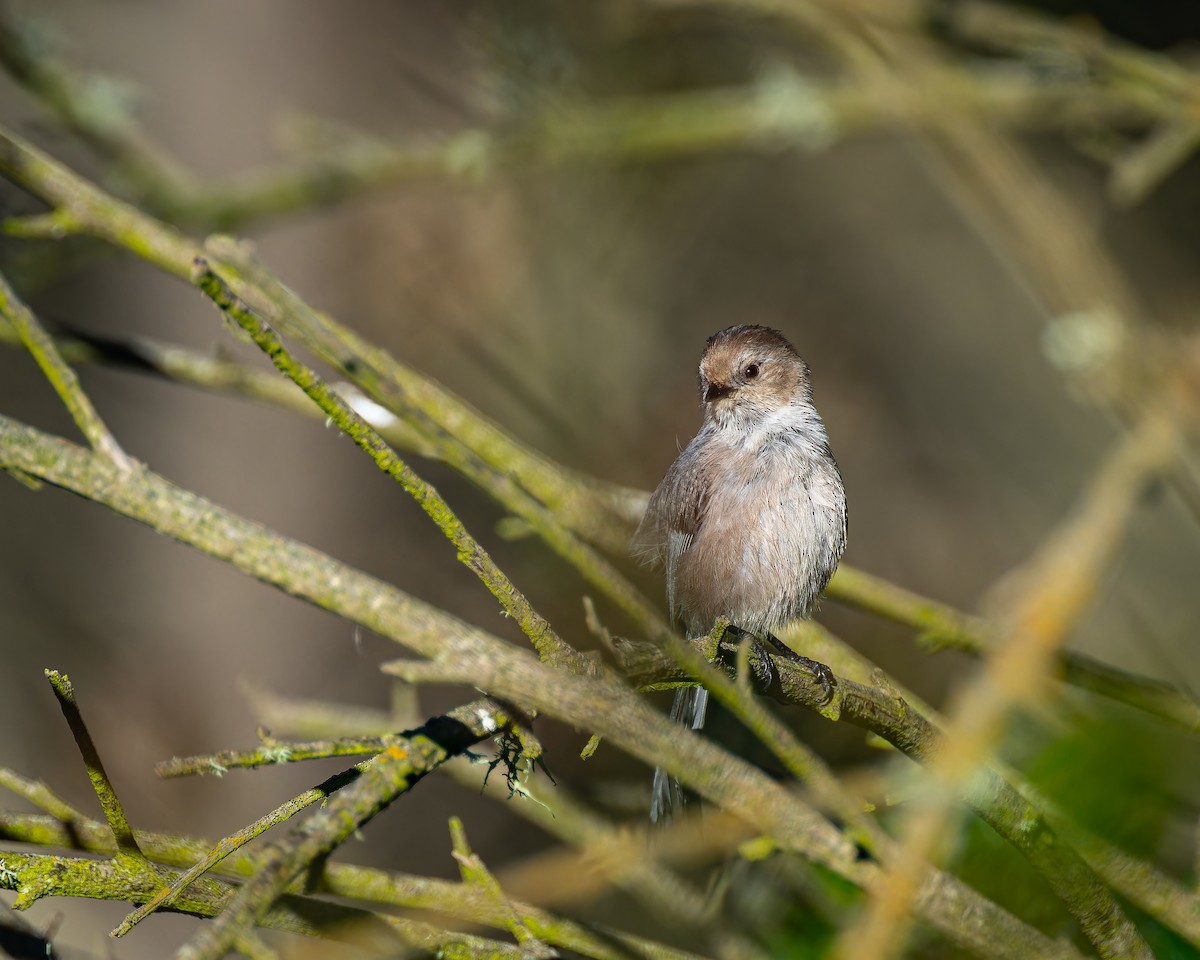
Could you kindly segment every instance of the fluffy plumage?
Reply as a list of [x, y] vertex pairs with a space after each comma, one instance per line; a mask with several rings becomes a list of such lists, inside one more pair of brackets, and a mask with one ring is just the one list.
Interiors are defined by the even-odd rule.
[[[783, 335], [768, 327], [743, 325], [725, 329], [710, 337], [700, 361], [699, 383], [705, 418], [699, 432], [677, 458], [654, 493], [632, 544], [641, 558], [664, 566], [670, 612], [691, 638], [704, 635], [720, 617], [762, 639], [792, 620], [806, 617], [839, 563], [846, 543], [846, 499], [842, 479], [829, 447], [824, 425], [813, 404], [808, 367]], [[703, 722], [706, 695], [702, 688], [681, 688], [671, 715], [698, 728]], [[678, 802], [661, 795], [666, 780], [656, 773], [654, 820]]]

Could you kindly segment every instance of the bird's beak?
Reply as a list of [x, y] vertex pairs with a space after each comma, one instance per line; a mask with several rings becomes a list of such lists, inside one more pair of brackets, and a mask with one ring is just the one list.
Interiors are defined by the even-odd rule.
[[735, 388], [726, 384], [710, 383], [706, 389], [704, 397], [705, 404], [728, 396], [733, 393]]

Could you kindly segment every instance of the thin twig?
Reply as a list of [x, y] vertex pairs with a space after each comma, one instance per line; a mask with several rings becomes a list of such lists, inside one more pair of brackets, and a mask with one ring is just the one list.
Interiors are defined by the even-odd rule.
[[155, 764], [155, 775], [164, 778], [211, 775], [220, 776], [232, 769], [248, 769], [316, 759], [374, 755], [399, 741], [401, 734], [330, 739], [302, 742], [283, 741], [266, 743], [251, 750], [227, 750], [209, 754], [173, 758]]
[[[715, 804], [724, 806], [776, 839], [780, 845], [805, 855], [854, 883], [871, 887], [878, 877], [876, 865], [858, 858], [855, 845], [799, 800], [750, 765], [697, 736], [683, 732], [602, 671], [586, 678], [550, 669], [524, 652], [316, 551], [269, 532], [140, 468], [133, 483], [113, 484], [113, 468], [103, 458], [0, 416], [0, 467], [15, 468], [103, 504], [222, 560], [249, 574], [403, 644], [422, 655], [478, 664], [477, 684], [498, 696], [602, 734], [608, 741], [653, 765], [660, 765]], [[948, 938], [987, 957], [1016, 959], [1074, 954], [1021, 922], [950, 875], [931, 873], [918, 913]]]
[[84, 762], [91, 782], [117, 844], [118, 857], [126, 857], [133, 861], [144, 861], [144, 856], [139, 848], [118, 796], [109, 778], [77, 704], [73, 685], [67, 676], [56, 671], [47, 669], [45, 674], [52, 687]]
[[581, 671], [586, 669], [585, 661], [557, 635], [553, 628], [503, 572], [480, 543], [473, 537], [437, 490], [419, 476], [347, 402], [310, 368], [298, 361], [284, 346], [278, 334], [237, 299], [223, 280], [214, 273], [204, 258], [197, 257], [192, 279], [224, 314], [238, 324], [285, 375], [300, 387], [342, 432], [350, 436], [381, 470], [397, 482], [418, 504], [455, 548], [459, 561], [475, 574], [499, 602], [504, 612], [518, 624], [543, 660]]
[[468, 843], [462, 821], [457, 817], [451, 817], [449, 821], [453, 855], [458, 864], [464, 884], [475, 887], [486, 897], [494, 902], [506, 918], [506, 926], [526, 953], [536, 960], [549, 960], [556, 955], [551, 949], [532, 932], [503, 890], [499, 883], [480, 857], [472, 851]]
[[223, 860], [272, 827], [285, 822], [313, 804], [323, 800], [353, 779], [361, 769], [361, 764], [334, 775], [321, 784], [286, 802], [267, 814], [233, 834], [218, 841], [209, 852], [138, 908], [127, 915], [109, 935], [120, 938], [153, 912], [177, 899], [185, 889]]
[[[502, 928], [505, 924], [494, 903], [460, 883], [345, 864], [326, 862], [316, 883], [322, 892], [345, 899], [409, 909], [428, 910], [445, 917]], [[652, 960], [686, 960], [692, 956], [659, 943], [603, 927], [590, 929], [527, 903], [512, 902], [526, 924], [541, 938], [554, 945], [601, 960], [628, 960], [630, 953]], [[23, 843], [82, 850], [97, 854], [110, 854], [114, 848], [110, 833], [99, 823], [85, 819], [76, 831], [42, 816], [0, 813], [0, 837]], [[189, 866], [213, 847], [211, 841], [174, 835], [137, 831], [139, 845], [153, 861], [177, 867]], [[239, 851], [218, 865], [217, 872], [240, 878], [252, 877], [258, 868], [258, 858]], [[278, 904], [316, 920], [315, 910], [330, 904], [288, 895]], [[328, 919], [342, 925], [370, 915], [356, 909]], [[308, 929], [297, 929], [292, 932], [324, 935], [313, 922]], [[451, 940], [457, 935], [438, 930], [444, 940]], [[63, 893], [84, 892], [65, 887]]]
[[253, 877], [241, 888], [221, 915], [177, 952], [177, 960], [216, 960], [224, 955], [241, 933], [252, 928], [299, 874], [319, 858], [329, 853], [424, 777], [428, 772], [496, 731], [493, 712], [471, 702], [408, 733], [403, 746], [392, 746], [362, 766], [357, 779], [332, 797], [324, 808], [261, 856], [259, 866]]
[[[511, 791], [485, 789], [487, 765], [459, 758], [447, 764], [442, 772], [474, 793], [482, 790], [506, 802], [506, 810], [539, 826], [549, 835], [579, 848], [571, 854], [558, 848], [548, 855], [563, 865], [551, 882], [531, 885], [523, 868], [506, 868], [499, 877], [506, 891], [511, 881], [527, 892], [525, 897], [545, 905], [570, 902], [587, 890], [592, 899], [611, 883], [650, 906], [659, 918], [671, 918], [680, 929], [705, 930], [705, 937], [721, 960], [767, 960], [766, 952], [711, 909], [710, 896], [659, 861], [684, 848], [691, 858], [711, 851], [713, 856], [727, 856], [739, 840], [752, 835], [742, 822], [727, 816], [717, 825], [718, 811], [707, 810], [703, 832], [692, 827], [682, 839], [673, 837], [680, 830], [659, 831], [654, 842], [591, 811], [561, 783], [548, 786], [545, 778], [523, 777], [518, 790], [533, 802], [508, 803]], [[354, 732], [357, 736], [379, 735], [397, 726], [391, 713], [343, 704], [287, 698], [255, 686], [246, 693], [260, 723], [289, 735]], [[518, 904], [527, 925], [544, 929]], [[536, 870], [537, 855], [522, 862]], [[566, 947], [560, 940], [550, 939], [553, 944]]]
[[9, 322], [67, 408], [75, 422], [94, 449], [108, 457], [126, 473], [131, 469], [130, 461], [106, 426], [82, 388], [74, 371], [60, 355], [54, 341], [41, 325], [30, 309], [17, 296], [0, 273], [0, 312]]

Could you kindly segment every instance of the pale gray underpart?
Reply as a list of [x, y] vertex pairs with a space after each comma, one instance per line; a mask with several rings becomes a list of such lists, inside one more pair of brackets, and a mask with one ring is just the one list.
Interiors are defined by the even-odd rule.
[[[705, 401], [705, 421], [700, 431], [674, 462], [652, 496], [632, 546], [643, 559], [664, 566], [670, 614], [691, 639], [707, 634], [720, 617], [764, 640], [783, 625], [807, 616], [839, 563], [846, 543], [846, 499], [842, 479], [828, 444], [825, 428], [812, 402], [807, 367], [777, 332], [753, 328], [733, 328], [712, 338], [701, 362], [701, 394]], [[671, 717], [698, 730], [703, 724], [708, 692], [691, 686], [678, 690]], [[667, 816], [682, 802], [682, 789], [660, 770], [656, 772], [651, 818]], [[741, 374], [750, 363], [762, 371], [750, 382]]]

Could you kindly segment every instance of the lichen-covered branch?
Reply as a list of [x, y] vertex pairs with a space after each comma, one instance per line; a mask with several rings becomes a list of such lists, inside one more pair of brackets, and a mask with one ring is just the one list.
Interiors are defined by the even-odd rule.
[[192, 279], [220, 309], [246, 332], [282, 373], [290, 379], [389, 476], [398, 482], [454, 546], [459, 560], [476, 575], [498, 601], [506, 614], [518, 624], [543, 659], [575, 669], [585, 669], [585, 661], [559, 637], [552, 627], [495, 563], [484, 547], [473, 537], [437, 490], [419, 476], [347, 402], [310, 368], [298, 361], [286, 348], [276, 332], [248, 309], [213, 271], [204, 257], [196, 257]]
[[124, 858], [128, 869], [135, 872], [144, 862], [144, 856], [138, 847], [120, 799], [108, 776], [77, 703], [73, 685], [68, 676], [53, 670], [46, 670], [45, 674], [56, 696], [80, 753], [95, 793], [115, 838], [119, 858]]
[[252, 929], [293, 881], [319, 858], [324, 857], [443, 762], [496, 732], [492, 711], [471, 703], [427, 722], [424, 726], [405, 735], [403, 742], [391, 747], [360, 767], [357, 778], [332, 797], [321, 810], [259, 856], [256, 870], [215, 920], [203, 929], [177, 953], [178, 960], [220, 960], [241, 934]]
[[[214, 245], [224, 262], [236, 261], [236, 271], [251, 277], [250, 292], [258, 291], [255, 306], [265, 308], [264, 318], [283, 329], [308, 330], [303, 341], [366, 388], [417, 419], [412, 427], [421, 453], [445, 458], [520, 515], [560, 553], [654, 634], [661, 632], [661, 620], [614, 569], [555, 530], [571, 531], [621, 554], [646, 503], [646, 494], [588, 480], [523, 447], [451, 393], [324, 317], [319, 317], [235, 244], [223, 241]], [[70, 217], [73, 231], [87, 233], [135, 253], [180, 278], [189, 278], [194, 258], [203, 251], [173, 229], [110, 196], [0, 126], [0, 172]], [[977, 620], [844, 566], [829, 587], [832, 596], [916, 627], [931, 640], [978, 650], [983, 635]], [[1132, 703], [1158, 703], [1164, 715], [1194, 730], [1200, 711], [1186, 696], [1159, 694], [1159, 684], [1146, 696], [1147, 684], [1132, 676], [1119, 683], [1115, 671], [1107, 671], [1104, 691]], [[151, 351], [154, 361], [176, 369], [193, 367], [193, 358]], [[532, 510], [505, 481], [509, 477], [544, 504], [549, 515]], [[1066, 654], [1071, 676], [1095, 677], [1088, 661]], [[191, 377], [240, 376], [237, 371], [192, 370]]]
[[124, 469], [129, 467], [128, 459], [83, 390], [74, 371], [61, 356], [54, 341], [27, 306], [19, 300], [5, 278], [0, 273], [0, 316], [7, 320], [11, 328], [29, 351], [80, 429], [94, 449], [103, 453]]
[[[405, 645], [425, 656], [473, 666], [477, 684], [491, 694], [595, 732], [652, 766], [660, 765], [710, 801], [748, 820], [780, 844], [822, 864], [855, 883], [871, 887], [878, 879], [878, 867], [858, 857], [856, 846], [799, 799], [753, 767], [702, 738], [679, 729], [602, 670], [587, 678], [554, 670], [530, 655], [310, 548], [278, 536], [142, 469], [116, 484], [114, 467], [87, 451], [0, 417], [0, 468], [16, 469], [91, 499], [233, 565], [244, 572]], [[943, 935], [983, 956], [1001, 958], [1069, 956], [1073, 953], [1022, 923], [951, 876], [934, 871], [928, 875], [919, 914]]]
[[[1138, 937], [1113, 897], [1075, 849], [1058, 837], [1045, 818], [1015, 788], [986, 766], [968, 783], [959, 784], [959, 797], [1027, 858], [1046, 879], [1092, 938], [1107, 941], [1118, 935]], [[807, 671], [785, 657], [774, 655], [771, 659], [771, 691], [787, 702], [799, 703], [816, 712], [861, 726], [884, 739], [924, 766], [939, 762], [946, 745], [943, 733], [894, 689], [870, 686], [839, 675], [831, 701], [827, 701], [823, 685]], [[789, 742], [792, 736], [748, 700], [729, 679], [703, 668], [703, 657], [696, 656], [690, 666], [720, 700], [732, 708], [801, 778], [811, 783], [817, 796], [853, 824], [859, 824], [869, 847], [888, 869], [904, 861], [892, 840], [863, 820], [861, 803], [856, 803], [819, 763]], [[737, 654], [739, 645], [721, 642], [727, 654]], [[648, 660], [641, 657], [638, 669], [645, 671]]]

